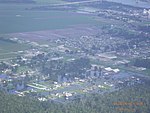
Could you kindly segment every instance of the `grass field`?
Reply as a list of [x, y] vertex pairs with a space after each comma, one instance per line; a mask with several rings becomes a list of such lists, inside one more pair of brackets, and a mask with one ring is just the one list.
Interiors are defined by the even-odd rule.
[[65, 28], [72, 25], [85, 24], [95, 23], [98, 22], [91, 17], [92, 16], [77, 14], [72, 12], [66, 11], [37, 11], [25, 10], [25, 8], [29, 8], [33, 6], [30, 4], [23, 5], [9, 4], [10, 5], [4, 4], [0, 4], [0, 27], [0, 34], [12, 33], [17, 32], [27, 32], [45, 30]]
[[[0, 39], [0, 54], [5, 54], [11, 52], [15, 52], [27, 49], [28, 48], [30, 47], [26, 46], [28, 45], [15, 43], [4, 41]], [[9, 46], [8, 47], [8, 45], [9, 45]]]
[[23, 51], [30, 48], [30, 47], [24, 44], [20, 44], [6, 41], [0, 39], [0, 59], [7, 59], [18, 56], [20, 53], [16, 53], [19, 51]]
[[[38, 6], [41, 4], [0, 4], [0, 34], [4, 34], [22, 32], [28, 32], [44, 30], [61, 29], [63, 29], [73, 25], [90, 24], [92, 24], [98, 22], [93, 19], [93, 18], [86, 15], [77, 14], [69, 11], [37, 11], [25, 10], [26, 8], [30, 8], [34, 6]], [[25, 45], [16, 43], [12, 43], [1, 40], [0, 41], [0, 59], [2, 59], [14, 57], [18, 55], [18, 53], [13, 53], [21, 50], [25, 50], [29, 48]]]

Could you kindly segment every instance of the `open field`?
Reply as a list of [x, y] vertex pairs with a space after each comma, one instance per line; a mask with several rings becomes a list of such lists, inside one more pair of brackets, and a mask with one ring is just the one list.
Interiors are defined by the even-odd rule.
[[20, 38], [26, 39], [32, 41], [38, 41], [36, 42], [41, 41], [39, 42], [43, 41], [46, 41], [50, 39], [65, 38], [78, 38], [82, 36], [92, 35], [96, 35], [99, 31], [97, 28], [97, 27], [90, 26], [86, 26], [80, 25], [81, 26], [76, 27], [78, 26], [73, 26], [69, 28], [64, 29], [50, 30], [41, 31], [29, 32], [15, 33], [9, 34], [10, 36]]
[[23, 5], [19, 6], [21, 5], [12, 4], [8, 5], [4, 4], [0, 4], [0, 26], [4, 26], [0, 28], [0, 34], [12, 33], [17, 32], [27, 32], [44, 30], [57, 29], [65, 28], [72, 25], [85, 24], [95, 23], [98, 22], [91, 17], [87, 15], [84, 15], [66, 11], [37, 11], [25, 10], [25, 8], [29, 8], [33, 6], [31, 4]]
[[37, 3], [44, 4], [49, 4], [47, 3], [51, 4], [62, 3], [65, 1], [61, 0], [33, 0]]
[[[28, 46], [24, 44], [20, 44], [6, 41], [4, 41], [0, 39], [0, 54], [14, 53], [15, 55], [15, 52], [27, 49], [28, 48], [30, 48]], [[9, 45], [9, 46], [8, 47], [8, 45]]]
[[65, 1], [63, 0], [0, 0], [0, 3], [15, 3], [24, 4], [22, 3], [29, 4], [52, 4], [61, 3]]
[[19, 54], [21, 54], [17, 51], [22, 51], [30, 48], [28, 46], [24, 44], [20, 44], [13, 42], [5, 41], [0, 39], [0, 59], [6, 59], [10, 58], [15, 57]]
[[122, 22], [99, 17], [97, 17], [87, 14], [82, 14], [71, 11], [60, 11], [48, 10], [42, 11], [36, 10], [26, 10], [33, 7], [40, 6], [44, 6], [41, 4], [0, 4], [0, 26], [4, 26], [0, 28], [0, 34], [15, 33], [26, 32], [41, 31], [48, 30], [63, 29], [67, 28], [71, 26], [80, 25], [96, 25], [98, 26], [115, 23], [116, 24], [121, 26], [125, 23], [122, 23]]

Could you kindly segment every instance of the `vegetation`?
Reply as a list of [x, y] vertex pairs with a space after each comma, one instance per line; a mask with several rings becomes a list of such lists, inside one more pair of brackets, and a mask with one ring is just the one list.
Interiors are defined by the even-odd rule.
[[28, 32], [44, 30], [59, 29], [67, 28], [69, 26], [74, 25], [94, 23], [98, 23], [96, 24], [100, 23], [98, 22], [91, 17], [90, 17], [86, 15], [76, 14], [72, 12], [64, 11], [42, 11], [37, 10], [35, 11], [29, 10], [25, 10], [33, 7], [34, 6], [38, 6], [34, 4], [33, 5], [29, 4], [20, 4], [22, 5], [16, 4], [0, 4], [0, 9], [2, 14], [0, 17], [0, 25], [4, 27], [1, 27], [0, 30], [0, 34], [14, 33], [21, 32]]
[[22, 51], [31, 48], [25, 44], [20, 44], [16, 42], [6, 38], [0, 37], [0, 59], [3, 59], [15, 57], [21, 53], [18, 53], [18, 51]]
[[[36, 100], [32, 99], [30, 99], [27, 97], [20, 97], [12, 95], [9, 95], [2, 92], [0, 92], [0, 107], [1, 113], [9, 113], [11, 110], [11, 113], [109, 113], [109, 112], [113, 113], [122, 112], [122, 113], [126, 112], [130, 112], [132, 111], [136, 113], [149, 113], [150, 109], [149, 107], [150, 105], [150, 95], [149, 82], [145, 83], [147, 84], [141, 85], [140, 85], [128, 88], [128, 87], [123, 90], [121, 90], [108, 94], [101, 95], [97, 94], [89, 95], [85, 95], [85, 98], [81, 99], [82, 98], [76, 98], [76, 100], [69, 103], [64, 104], [58, 103], [52, 102], [54, 101], [48, 102], [40, 102]], [[115, 104], [117, 103], [121, 102], [120, 103], [122, 102], [122, 104]]]
[[49, 4], [56, 3], [61, 3], [65, 1], [62, 0], [0, 0], [0, 3], [25, 3], [32, 4], [30, 3], [34, 4], [32, 3], [37, 4], [44, 4], [51, 3]]
[[139, 26], [138, 29], [143, 31], [146, 32], [150, 33], [150, 25], [144, 25], [146, 26], [142, 25], [144, 26]]
[[62, 0], [33, 0], [37, 3], [42, 3], [43, 5], [43, 3], [45, 4], [50, 3], [48, 4], [52, 4], [56, 3], [54, 4], [59, 3], [65, 2]]
[[150, 59], [136, 59], [134, 63], [134, 66], [147, 68], [150, 69]]
[[74, 78], [75, 76], [77, 77], [81, 77], [82, 73], [85, 73], [85, 70], [90, 68], [90, 60], [86, 58], [81, 58], [71, 61], [67, 63], [66, 63], [62, 60], [57, 60], [47, 61], [47, 57], [49, 56], [44, 57], [44, 54], [40, 54], [32, 58], [31, 63], [27, 65], [32, 68], [36, 68], [38, 67], [41, 72], [45, 75], [47, 75], [49, 79], [56, 81], [57, 81], [58, 77], [58, 76], [62, 75], [61, 76], [70, 78]]
[[0, 0], [1, 3], [35, 3], [35, 1], [31, 0]]

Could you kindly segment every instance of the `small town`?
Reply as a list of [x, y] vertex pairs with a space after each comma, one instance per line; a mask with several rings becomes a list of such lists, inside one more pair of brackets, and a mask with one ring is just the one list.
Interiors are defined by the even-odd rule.
[[52, 1], [47, 0], [43, 1], [39, 0], [0, 0], [0, 20], [4, 21], [0, 23], [0, 100], [2, 104], [0, 104], [0, 113], [83, 113], [122, 113], [126, 112], [141, 113], [149, 113], [150, 91], [149, 87], [150, 83], [150, 6], [148, 0], [133, 0], [123, 3], [124, 0], [117, 2], [113, 0], [61, 0]]

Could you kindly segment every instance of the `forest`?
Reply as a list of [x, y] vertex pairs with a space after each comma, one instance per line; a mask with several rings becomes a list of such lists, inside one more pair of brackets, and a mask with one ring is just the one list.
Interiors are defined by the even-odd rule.
[[0, 92], [0, 107], [1, 113], [125, 113], [129, 112], [140, 113], [149, 113], [150, 111], [150, 107], [149, 109], [150, 103], [150, 93], [149, 82], [148, 80], [145, 84], [141, 85], [141, 84], [136, 86], [130, 87], [126, 87], [125, 89], [114, 92], [108, 94], [108, 93], [102, 95], [98, 94], [85, 94], [83, 98], [79, 98], [73, 101], [65, 103], [60, 103], [53, 101], [44, 102], [40, 102], [30, 97], [20, 97], [13, 95], [9, 95], [3, 92]]

